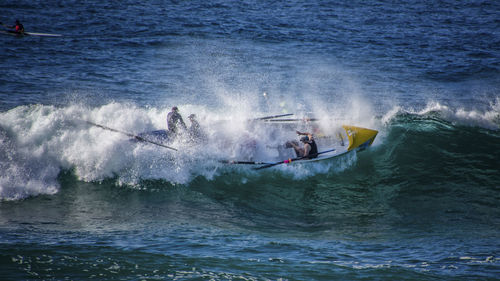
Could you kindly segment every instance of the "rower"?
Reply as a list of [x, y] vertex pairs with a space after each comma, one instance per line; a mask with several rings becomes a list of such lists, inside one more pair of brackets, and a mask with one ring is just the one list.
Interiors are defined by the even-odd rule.
[[184, 129], [188, 129], [187, 128], [181, 116], [178, 111], [178, 107], [174, 106], [168, 114], [167, 117], [167, 126], [169, 134], [170, 137], [170, 135], [174, 136], [176, 135], [178, 131], [177, 126], [179, 123]]
[[19, 20], [16, 20], [14, 26], [8, 26], [1, 23], [0, 24], [4, 25], [5, 27], [14, 29], [16, 29], [8, 32], [11, 32], [20, 34], [24, 34], [24, 27], [20, 22]]
[[188, 130], [188, 134], [190, 141], [194, 143], [198, 143], [204, 141], [206, 138], [205, 134], [202, 129], [199, 123], [196, 119], [196, 115], [191, 113], [188, 117], [188, 118], [191, 124]]
[[300, 147], [297, 143], [293, 142], [290, 142], [286, 143], [293, 147], [298, 158], [299, 157], [305, 157], [309, 159], [312, 159], [317, 157], [318, 153], [317, 145], [316, 144], [313, 135], [309, 133], [296, 131], [297, 135], [304, 135], [299, 140], [303, 143], [303, 147]]

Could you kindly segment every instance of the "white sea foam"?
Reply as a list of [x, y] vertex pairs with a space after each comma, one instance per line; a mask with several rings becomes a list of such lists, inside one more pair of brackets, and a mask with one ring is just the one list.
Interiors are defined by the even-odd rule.
[[394, 106], [383, 115], [380, 120], [383, 125], [389, 125], [391, 121], [401, 113], [406, 113], [423, 116], [431, 114], [435, 114], [440, 118], [453, 124], [462, 126], [477, 127], [494, 130], [500, 129], [500, 98], [496, 98], [496, 101], [490, 102], [488, 108], [483, 110], [477, 109], [454, 108], [436, 101], [429, 101], [423, 108], [403, 107], [398, 105]]
[[[276, 145], [288, 139], [296, 139], [294, 129], [280, 131], [272, 135], [260, 124], [247, 121], [266, 114], [249, 111], [244, 105], [253, 103], [243, 98], [237, 102], [228, 99], [230, 106], [223, 111], [217, 112], [195, 105], [179, 105], [184, 116], [195, 112], [210, 141], [205, 145], [191, 145], [178, 139], [168, 145], [180, 150], [174, 151], [144, 142], [132, 142], [128, 136], [88, 124], [87, 120], [124, 132], [134, 134], [166, 128], [166, 116], [171, 108], [140, 108], [130, 104], [110, 103], [100, 107], [90, 108], [83, 105], [73, 105], [66, 107], [58, 107], [41, 105], [21, 106], [0, 114], [0, 139], [1, 145], [0, 200], [14, 200], [41, 194], [54, 194], [59, 188], [57, 177], [62, 170], [72, 169], [79, 179], [85, 181], [101, 181], [108, 178], [116, 178], [119, 183], [133, 185], [145, 179], [161, 179], [176, 184], [187, 184], [196, 176], [202, 176], [211, 179], [222, 171], [224, 166], [215, 160], [220, 159], [237, 159], [246, 160], [251, 155], [256, 158], [264, 159], [276, 156], [273, 150], [266, 149], [266, 144]], [[296, 174], [303, 176], [310, 175], [311, 171], [301, 173], [299, 169]]]
[[[198, 105], [178, 105], [184, 117], [195, 112], [209, 140], [207, 145], [193, 145], [177, 139], [168, 145], [180, 150], [174, 151], [144, 142], [131, 142], [129, 136], [87, 124], [87, 120], [124, 132], [134, 134], [166, 128], [166, 116], [170, 108], [142, 108], [131, 104], [113, 103], [91, 108], [78, 104], [62, 107], [41, 105], [21, 106], [0, 114], [0, 200], [15, 200], [41, 194], [53, 194], [59, 190], [58, 174], [63, 170], [71, 169], [81, 181], [99, 181], [115, 177], [120, 184], [135, 185], [146, 179], [161, 179], [174, 184], [187, 184], [199, 175], [211, 179], [225, 172], [225, 166], [216, 160], [223, 159], [265, 161], [278, 155], [275, 150], [266, 147], [282, 144], [285, 140], [296, 139], [295, 130], [307, 130], [307, 124], [275, 126], [272, 134], [263, 122], [247, 122], [252, 118], [270, 115], [266, 113], [255, 112], [259, 103], [243, 94], [237, 99], [225, 99], [226, 107], [217, 111]], [[381, 118], [376, 119], [370, 106], [360, 98], [351, 100], [350, 111], [331, 111], [326, 104], [311, 102], [316, 111], [308, 114], [331, 117], [318, 123], [320, 127], [327, 135], [343, 124], [352, 124], [380, 130], [401, 108], [391, 110]], [[498, 117], [499, 100], [491, 104], [491, 110], [486, 112], [452, 109], [436, 103], [430, 104], [415, 114], [425, 114], [430, 111], [438, 111], [448, 118], [468, 124], [495, 128]], [[283, 166], [274, 169], [295, 178], [302, 178], [333, 171], [340, 171], [351, 165], [356, 158], [348, 157], [339, 163], [315, 164], [310, 168]], [[259, 173], [246, 166], [239, 166], [240, 170], [251, 175]], [[384, 135], [382, 131], [377, 139]]]
[[425, 108], [417, 111], [413, 110], [409, 112], [421, 115], [425, 115], [434, 112], [436, 113], [445, 120], [458, 125], [480, 127], [488, 129], [496, 130], [500, 129], [500, 98], [498, 98], [489, 104], [489, 108], [485, 110], [458, 108], [453, 108], [435, 101], [429, 102]]

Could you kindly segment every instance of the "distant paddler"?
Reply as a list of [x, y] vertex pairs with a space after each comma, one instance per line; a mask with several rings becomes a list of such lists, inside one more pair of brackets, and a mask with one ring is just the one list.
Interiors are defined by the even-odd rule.
[[0, 26], [1, 25], [12, 30], [0, 30], [0, 33], [15, 35], [23, 36], [27, 35], [32, 36], [53, 37], [60, 37], [63, 35], [59, 34], [44, 33], [30, 32], [26, 32], [23, 25], [21, 24], [19, 20], [16, 20], [15, 25], [12, 26], [6, 25], [0, 22]]
[[21, 35], [25, 33], [24, 27], [18, 19], [16, 19], [15, 24], [16, 25], [10, 26], [6, 25], [2, 23], [0, 23], [2, 25], [5, 27], [12, 29], [15, 29], [13, 30], [9, 30], [8, 32], [20, 34]]

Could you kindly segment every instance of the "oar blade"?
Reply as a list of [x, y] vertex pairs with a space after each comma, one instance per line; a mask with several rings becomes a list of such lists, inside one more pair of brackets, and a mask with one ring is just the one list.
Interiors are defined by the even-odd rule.
[[278, 165], [283, 163], [284, 162], [280, 162], [278, 163], [273, 163], [265, 165], [258, 167], [252, 168], [255, 170], [259, 170], [267, 168]]
[[306, 159], [307, 159], [312, 156], [316, 156], [322, 154], [330, 152], [335, 151], [335, 149], [331, 149], [309, 155], [286, 160], [273, 163], [271, 163], [258, 167], [254, 168], [254, 170], [258, 170], [267, 168], [282, 164], [287, 163], [291, 163], [295, 161]]

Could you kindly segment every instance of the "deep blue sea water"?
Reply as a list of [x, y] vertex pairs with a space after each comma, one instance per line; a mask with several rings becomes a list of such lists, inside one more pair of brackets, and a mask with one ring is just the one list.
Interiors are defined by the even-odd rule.
[[[10, 25], [18, 18], [27, 31], [63, 34], [54, 38], [0, 34], [0, 280], [458, 280], [500, 280], [500, 1], [110, 1], [4, 1], [0, 2], [0, 22]], [[221, 164], [216, 159], [239, 157], [237, 146], [255, 135], [261, 148], [276, 141], [270, 131], [277, 129], [263, 124], [248, 128], [247, 120], [287, 112], [323, 119], [320, 126], [355, 125], [380, 131], [371, 148], [329, 162], [306, 166], [284, 166], [255, 171], [250, 167]], [[132, 142], [123, 134], [88, 125], [87, 120], [133, 134], [166, 128], [166, 115], [175, 104], [185, 118], [195, 112], [211, 144], [194, 146], [176, 140], [177, 152], [148, 143]]]

